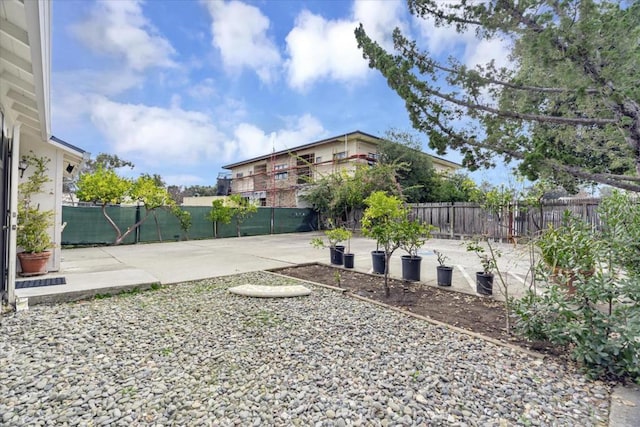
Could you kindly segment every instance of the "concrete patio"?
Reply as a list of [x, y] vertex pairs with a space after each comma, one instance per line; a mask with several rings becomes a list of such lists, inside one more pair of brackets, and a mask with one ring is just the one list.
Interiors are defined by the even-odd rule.
[[[261, 236], [117, 246], [67, 249], [62, 250], [61, 270], [42, 277], [64, 277], [67, 284], [17, 289], [16, 294], [19, 298], [28, 299], [28, 304], [83, 299], [99, 293], [110, 293], [133, 288], [147, 288], [154, 284], [171, 284], [247, 272], [271, 269], [312, 262], [329, 263], [328, 249], [315, 249], [309, 243], [312, 237], [323, 235], [319, 233], [295, 233]], [[466, 251], [464, 241], [433, 239], [428, 241], [420, 253], [423, 258], [420, 281], [436, 286], [436, 257], [431, 250], [436, 249], [448, 255], [447, 265], [455, 265], [452, 290], [475, 294], [475, 272], [481, 269], [478, 257]], [[529, 269], [526, 248], [505, 244], [497, 244], [504, 253], [500, 260], [501, 267], [506, 271], [512, 293], [517, 294], [524, 292], [524, 281]], [[357, 236], [351, 240], [351, 252], [355, 253], [355, 271], [371, 272], [371, 251], [375, 249], [375, 241]], [[391, 259], [390, 268], [390, 277], [401, 278], [401, 260], [402, 250], [397, 250]], [[501, 298], [500, 292], [494, 283], [494, 298]]]

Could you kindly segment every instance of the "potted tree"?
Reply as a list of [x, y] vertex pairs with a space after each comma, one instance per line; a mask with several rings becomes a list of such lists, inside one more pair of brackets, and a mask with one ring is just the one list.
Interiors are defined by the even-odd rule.
[[485, 248], [481, 246], [478, 240], [472, 240], [467, 246], [467, 251], [475, 252], [478, 257], [479, 257], [483, 270], [479, 272], [476, 272], [476, 292], [481, 295], [492, 295], [493, 289], [494, 272], [497, 268], [496, 257], [501, 255], [497, 252], [491, 249], [490, 254], [487, 254]]
[[25, 181], [18, 185], [18, 226], [16, 236], [17, 246], [23, 250], [17, 255], [20, 263], [22, 276], [31, 276], [47, 274], [46, 266], [51, 254], [49, 250], [53, 245], [48, 229], [53, 225], [54, 212], [50, 210], [41, 210], [39, 204], [32, 200], [34, 196], [43, 192], [45, 184], [51, 180], [47, 175], [47, 165], [51, 159], [44, 157], [36, 157], [32, 153], [21, 158], [27, 165], [32, 167], [33, 171]]
[[438, 263], [437, 270], [437, 284], [440, 286], [452, 286], [452, 277], [453, 267], [445, 265], [445, 261], [449, 258], [445, 254], [437, 250], [433, 251], [437, 258]]
[[[391, 196], [381, 191], [375, 191], [365, 201], [367, 207], [364, 212], [362, 219], [362, 230], [364, 235], [375, 239], [377, 248], [383, 247], [384, 251], [384, 277], [385, 295], [389, 298], [390, 292], [388, 284], [388, 278], [389, 260], [395, 250], [400, 246], [401, 237], [401, 228], [400, 224], [406, 217], [406, 211], [402, 205], [402, 201], [396, 196]], [[374, 271], [376, 271], [376, 256], [379, 253], [372, 252], [374, 267]]]
[[[343, 257], [345, 246], [341, 245], [338, 245], [338, 243], [349, 240], [352, 234], [351, 231], [341, 227], [325, 230], [325, 236], [329, 243], [330, 257], [331, 264], [338, 265], [342, 265], [344, 261]], [[321, 248], [326, 247], [324, 239], [317, 237], [312, 239], [310, 243], [317, 248]]]
[[420, 281], [421, 265], [422, 257], [418, 256], [418, 251], [431, 236], [430, 235], [432, 229], [432, 225], [426, 226], [418, 221], [411, 221], [406, 217], [399, 223], [398, 234], [397, 238], [400, 248], [407, 252], [407, 255], [401, 255], [402, 267], [402, 276], [403, 280], [412, 281]]

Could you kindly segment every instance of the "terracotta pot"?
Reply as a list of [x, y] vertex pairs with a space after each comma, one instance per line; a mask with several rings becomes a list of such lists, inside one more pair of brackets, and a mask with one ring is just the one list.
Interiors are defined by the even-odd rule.
[[32, 276], [43, 275], [48, 272], [46, 268], [49, 259], [51, 255], [50, 251], [39, 253], [30, 253], [22, 252], [17, 254], [21, 268], [20, 276]]

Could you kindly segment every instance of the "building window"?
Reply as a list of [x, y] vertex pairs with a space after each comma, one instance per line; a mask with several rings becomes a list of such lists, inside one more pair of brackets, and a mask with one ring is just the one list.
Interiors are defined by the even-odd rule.
[[288, 177], [288, 172], [280, 172], [275, 174], [275, 180], [286, 180]]
[[282, 170], [287, 169], [288, 165], [286, 164], [278, 164], [274, 166], [274, 170]]
[[241, 178], [243, 177], [243, 173], [242, 172], [238, 172], [236, 175], [237, 178]]
[[336, 160], [342, 160], [346, 159], [347, 154], [346, 151], [344, 151], [342, 152], [334, 153], [333, 157], [335, 161]]
[[371, 160], [377, 161], [379, 157], [380, 156], [376, 153], [368, 153], [367, 157], [370, 161]]
[[317, 157], [316, 158], [316, 163], [320, 163], [322, 162], [322, 158], [323, 157], [319, 156]]

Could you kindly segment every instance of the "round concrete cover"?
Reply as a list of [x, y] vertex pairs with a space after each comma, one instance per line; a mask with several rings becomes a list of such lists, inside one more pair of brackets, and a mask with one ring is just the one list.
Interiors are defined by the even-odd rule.
[[250, 284], [245, 284], [230, 288], [229, 287], [229, 292], [239, 295], [252, 297], [265, 298], [281, 298], [303, 296], [308, 296], [311, 292], [311, 290], [301, 285], [275, 286], [256, 285]]

